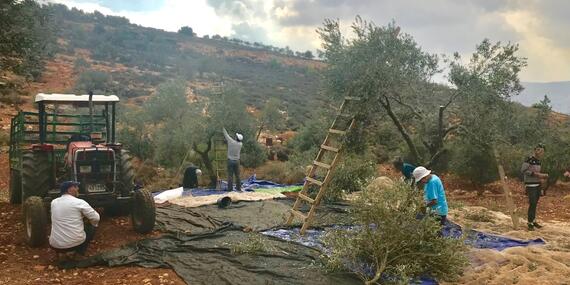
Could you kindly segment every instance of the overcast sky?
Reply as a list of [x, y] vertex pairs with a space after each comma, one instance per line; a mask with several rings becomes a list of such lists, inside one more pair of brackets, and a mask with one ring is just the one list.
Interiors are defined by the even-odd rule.
[[406, 32], [412, 35], [423, 48], [430, 52], [450, 54], [456, 51], [467, 56], [474, 50], [475, 45], [485, 38], [497, 41], [519, 43], [521, 55], [528, 58], [528, 66], [521, 74], [522, 81], [545, 82], [570, 80], [570, 1], [565, 0], [377, 0], [48, 0], [90, 12], [97, 10], [103, 14], [124, 16], [133, 23], [176, 32], [181, 26], [191, 26], [199, 36], [216, 34], [285, 47], [300, 51], [320, 49], [320, 41], [314, 29], [320, 26], [325, 18], [340, 19], [344, 32], [348, 33], [356, 15], [383, 26], [393, 20]]

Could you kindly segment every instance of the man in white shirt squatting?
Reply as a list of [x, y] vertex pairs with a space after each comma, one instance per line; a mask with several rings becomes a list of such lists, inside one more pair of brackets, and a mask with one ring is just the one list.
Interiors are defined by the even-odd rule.
[[[67, 181], [62, 183], [60, 187], [61, 197], [54, 199], [51, 203], [51, 234], [49, 238], [49, 245], [58, 251], [73, 252], [84, 255], [90, 242], [93, 238], [100, 219], [99, 214], [84, 200], [77, 198], [79, 191], [79, 182]], [[89, 222], [84, 224], [83, 218], [86, 218]]]

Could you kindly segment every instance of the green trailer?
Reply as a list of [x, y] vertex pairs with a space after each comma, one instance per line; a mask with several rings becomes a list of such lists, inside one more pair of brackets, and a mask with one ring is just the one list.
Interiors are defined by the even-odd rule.
[[26, 239], [31, 246], [38, 246], [45, 242], [46, 238], [47, 217], [50, 201], [60, 196], [59, 186], [62, 182], [70, 180], [80, 182], [80, 197], [96, 208], [104, 208], [106, 214], [120, 215], [130, 213], [133, 226], [139, 232], [148, 232], [153, 229], [155, 218], [155, 206], [150, 192], [134, 185], [134, 172], [129, 154], [116, 139], [116, 107], [120, 99], [114, 95], [102, 95], [48, 94], [40, 93], [35, 96], [38, 112], [21, 111], [11, 120], [10, 141], [10, 202], [16, 204], [22, 203]]

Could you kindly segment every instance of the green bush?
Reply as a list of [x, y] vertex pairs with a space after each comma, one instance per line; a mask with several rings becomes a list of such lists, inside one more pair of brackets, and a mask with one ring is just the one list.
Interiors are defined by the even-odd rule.
[[496, 163], [493, 155], [492, 150], [460, 140], [456, 142], [451, 146], [452, 158], [450, 165], [451, 172], [474, 183], [481, 185], [494, 181], [498, 179], [498, 172]]
[[376, 166], [374, 162], [368, 159], [358, 156], [351, 155], [344, 158], [334, 171], [334, 175], [327, 191], [326, 200], [333, 201], [341, 199], [344, 194], [362, 190], [363, 186], [372, 178], [376, 175]]
[[250, 168], [254, 168], [258, 167], [264, 163], [267, 159], [264, 148], [260, 144], [256, 142], [251, 141], [244, 143], [240, 159], [241, 164], [245, 167]]
[[[323, 257], [328, 268], [334, 271], [344, 271], [363, 263], [370, 267], [374, 272], [372, 276], [364, 272], [355, 272], [368, 284], [384, 283], [386, 281], [401, 284], [408, 284], [410, 279], [428, 275], [439, 280], [452, 281], [460, 276], [468, 262], [466, 255], [468, 249], [462, 239], [447, 238], [439, 236], [440, 224], [433, 218], [416, 219], [417, 214], [425, 206], [421, 196], [414, 192], [410, 186], [403, 183], [397, 183], [394, 187], [363, 192], [360, 198], [354, 202], [352, 215], [360, 226], [349, 230], [343, 229], [330, 232], [326, 235], [324, 240], [326, 247], [331, 249], [330, 254]], [[390, 275], [390, 280], [380, 279]]]

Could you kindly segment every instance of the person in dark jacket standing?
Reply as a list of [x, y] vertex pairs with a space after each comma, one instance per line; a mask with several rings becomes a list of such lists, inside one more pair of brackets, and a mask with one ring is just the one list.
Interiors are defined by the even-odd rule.
[[529, 230], [539, 229], [543, 227], [535, 221], [538, 202], [541, 195], [541, 187], [546, 179], [548, 178], [548, 173], [541, 173], [541, 160], [544, 155], [545, 147], [543, 144], [538, 144], [534, 149], [534, 153], [524, 161], [521, 167], [521, 173], [522, 173], [526, 191], [529, 201], [527, 225]]
[[242, 146], [243, 135], [236, 132], [235, 139], [231, 138], [225, 128], [223, 128], [223, 133], [225, 138], [227, 142], [227, 156], [228, 160], [227, 164], [228, 180], [227, 179], [228, 185], [227, 191], [233, 191], [233, 178], [235, 175], [236, 181], [236, 191], [241, 191], [241, 184], [239, 168], [240, 160], [240, 154]]

